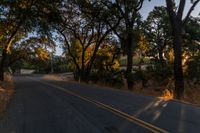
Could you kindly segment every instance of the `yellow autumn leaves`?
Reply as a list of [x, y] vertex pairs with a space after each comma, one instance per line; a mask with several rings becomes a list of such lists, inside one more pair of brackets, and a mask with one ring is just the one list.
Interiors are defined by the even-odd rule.
[[36, 48], [35, 50], [38, 57], [42, 60], [48, 60], [50, 57], [49, 53], [46, 49], [40, 48]]

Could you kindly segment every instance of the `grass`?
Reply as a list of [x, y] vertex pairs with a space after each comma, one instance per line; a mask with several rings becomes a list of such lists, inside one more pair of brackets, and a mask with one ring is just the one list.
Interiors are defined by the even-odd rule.
[[[172, 90], [173, 86], [171, 84], [167, 85], [159, 85], [159, 83], [154, 79], [150, 79], [152, 80], [149, 80], [147, 87], [143, 88], [141, 82], [138, 82], [136, 83], [131, 91], [135, 93], [141, 94], [143, 95], [157, 97], [166, 100], [174, 99]], [[182, 100], [180, 101], [200, 106], [200, 85], [196, 85], [191, 82], [187, 81], [189, 82], [185, 82], [185, 87], [184, 98], [180, 99]], [[60, 75], [53, 74], [49, 74], [51, 75], [44, 75], [44, 77], [42, 78], [49, 80], [54, 80], [71, 81], [75, 82], [73, 79], [73, 75], [63, 75], [64, 79], [63, 77], [62, 79]], [[90, 84], [94, 84], [92, 85], [103, 87], [117, 89], [126, 90], [127, 92], [127, 85], [126, 85], [119, 87], [109, 85], [101, 82], [93, 83], [90, 82]]]
[[[134, 86], [132, 92], [144, 95], [156, 97], [161, 98], [165, 100], [169, 100], [174, 99], [174, 95], [172, 90], [173, 88], [172, 86], [164, 85], [156, 85], [156, 81], [153, 81], [153, 83], [145, 88], [143, 88], [141, 82], [137, 82]], [[185, 89], [183, 98], [181, 100], [177, 100], [179, 101], [190, 104], [197, 106], [200, 106], [200, 85], [196, 84], [194, 84], [190, 81], [186, 81], [188, 82], [185, 82]]]
[[[163, 99], [164, 100], [172, 100], [174, 99], [174, 95], [172, 89], [174, 87], [172, 87], [165, 85], [155, 85], [158, 83], [154, 83], [157, 81], [153, 81], [152, 83], [145, 88], [142, 87], [142, 83], [140, 82], [138, 82], [136, 83], [131, 91], [131, 92], [148, 96], [151, 96]], [[197, 106], [200, 106], [200, 85], [196, 85], [187, 82], [185, 85], [185, 88], [184, 97], [180, 100], [179, 101], [190, 104]], [[112, 86], [96, 82], [95, 85], [103, 87], [109, 87], [109, 88], [125, 90], [127, 91], [127, 85], [125, 85], [119, 88], [117, 88], [114, 86]]]
[[10, 74], [6, 73], [5, 76], [5, 80], [4, 82], [0, 82], [0, 114], [2, 114], [5, 110], [7, 106], [7, 105], [9, 102], [11, 98], [13, 93], [14, 93], [13, 82], [12, 76]]
[[185, 102], [187, 102], [200, 106], [200, 85], [194, 84], [190, 82], [186, 82], [185, 84], [185, 88], [184, 97], [182, 100]]
[[73, 80], [73, 75], [70, 73], [65, 73], [63, 74], [49, 74], [43, 75], [43, 77], [42, 78], [46, 80], [52, 80], [61, 81], [65, 80], [69, 81]]

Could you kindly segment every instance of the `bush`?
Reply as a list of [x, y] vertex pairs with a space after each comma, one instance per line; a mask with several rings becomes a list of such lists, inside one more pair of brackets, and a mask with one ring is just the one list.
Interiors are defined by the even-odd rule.
[[109, 85], [116, 86], [120, 86], [120, 88], [123, 84], [122, 73], [121, 71], [105, 71], [101, 72], [95, 72], [91, 73], [90, 80], [96, 83], [96, 82], [100, 81], [98, 82], [102, 82]]
[[194, 84], [199, 84], [200, 82], [200, 57], [194, 57], [193, 59], [189, 61], [188, 66], [187, 72], [187, 76], [189, 79], [194, 81], [196, 83]]
[[133, 83], [133, 85], [137, 85], [135, 84], [138, 83], [141, 81], [142, 82], [142, 86], [145, 87], [146, 87], [147, 81], [148, 81], [147, 78], [147, 74], [146, 76], [145, 71], [141, 70], [134, 70], [134, 72], [133, 73], [129, 73], [127, 76], [127, 79], [128, 81]]
[[133, 78], [134, 82], [142, 81], [142, 86], [145, 87], [146, 87], [147, 81], [148, 81], [147, 76], [145, 73], [145, 71], [139, 70], [137, 71], [133, 74]]
[[149, 66], [146, 71], [147, 74], [155, 80], [159, 82], [161, 83], [159, 84], [162, 84], [167, 80], [172, 78], [173, 76], [173, 72], [172, 65], [170, 64], [165, 63], [165, 64], [164, 66], [159, 63], [155, 62], [153, 66]]

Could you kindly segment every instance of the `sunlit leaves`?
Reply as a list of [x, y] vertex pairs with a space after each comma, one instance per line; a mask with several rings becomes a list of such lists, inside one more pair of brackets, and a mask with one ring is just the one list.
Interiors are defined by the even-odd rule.
[[35, 50], [38, 57], [42, 60], [48, 60], [50, 56], [49, 57], [49, 52], [47, 50], [40, 48], [36, 48]]
[[146, 39], [144, 35], [140, 35], [138, 41], [138, 48], [144, 53], [148, 52], [150, 48], [149, 47], [149, 43], [147, 39]]

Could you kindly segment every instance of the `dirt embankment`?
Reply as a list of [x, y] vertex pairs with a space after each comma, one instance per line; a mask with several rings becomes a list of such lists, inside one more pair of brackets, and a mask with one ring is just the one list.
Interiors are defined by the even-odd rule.
[[12, 74], [6, 73], [5, 76], [5, 80], [4, 82], [0, 82], [0, 115], [4, 110], [5, 112], [5, 109], [11, 97], [14, 92], [13, 83], [13, 79], [11, 75]]

